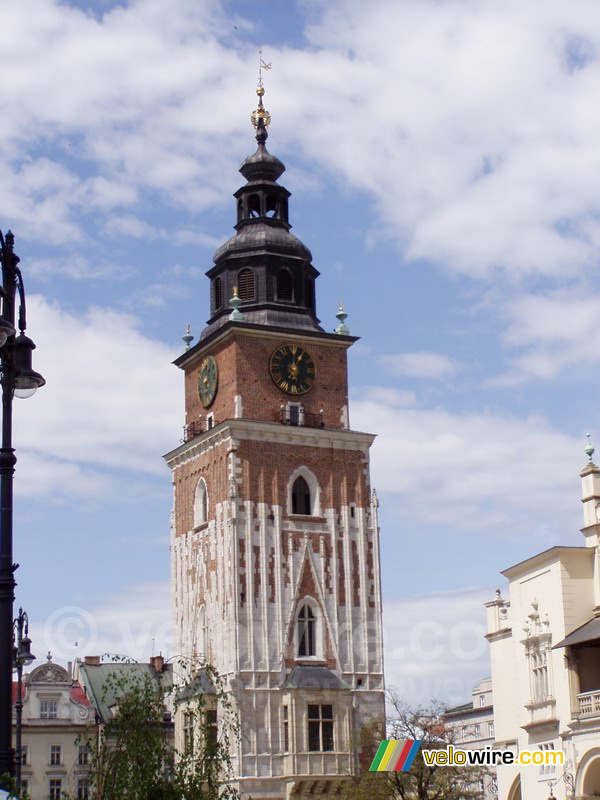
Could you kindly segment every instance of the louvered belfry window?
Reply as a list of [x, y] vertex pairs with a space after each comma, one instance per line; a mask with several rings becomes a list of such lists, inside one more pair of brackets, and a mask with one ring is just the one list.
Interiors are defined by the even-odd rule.
[[293, 298], [293, 292], [292, 277], [290, 271], [286, 269], [281, 269], [277, 272], [276, 279], [276, 291], [278, 300], [291, 301]]
[[213, 294], [214, 308], [219, 310], [222, 306], [223, 302], [222, 281], [220, 277], [216, 277], [213, 283]]
[[247, 301], [254, 300], [255, 296], [255, 280], [254, 273], [249, 269], [242, 269], [238, 275], [238, 296], [243, 301]]

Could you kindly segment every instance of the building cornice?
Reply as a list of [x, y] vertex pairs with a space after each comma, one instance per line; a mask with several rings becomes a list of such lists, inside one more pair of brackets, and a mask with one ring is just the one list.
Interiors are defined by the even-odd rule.
[[211, 349], [220, 342], [237, 334], [250, 335], [254, 338], [276, 340], [280, 341], [284, 337], [296, 341], [308, 343], [316, 342], [347, 349], [360, 338], [358, 337], [324, 332], [272, 326], [268, 327], [249, 323], [229, 322], [209, 336], [201, 340], [195, 345], [175, 359], [172, 363], [182, 369], [202, 355], [206, 350]]
[[376, 438], [374, 434], [348, 430], [284, 425], [277, 422], [268, 422], [244, 419], [231, 419], [220, 423], [164, 455], [165, 460], [170, 467], [174, 468], [209, 449], [228, 443], [234, 440], [268, 442], [272, 444], [283, 444], [339, 450], [367, 452]]
[[516, 564], [502, 571], [501, 574], [508, 579], [511, 580], [524, 573], [529, 572], [533, 569], [543, 567], [560, 560], [561, 556], [566, 555], [571, 555], [577, 558], [590, 558], [593, 552], [592, 548], [581, 546], [554, 546], [530, 558]]

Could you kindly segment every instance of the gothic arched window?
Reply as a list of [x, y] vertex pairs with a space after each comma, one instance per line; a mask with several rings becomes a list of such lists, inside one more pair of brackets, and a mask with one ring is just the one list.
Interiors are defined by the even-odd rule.
[[194, 506], [194, 523], [195, 527], [203, 524], [208, 521], [208, 501], [207, 490], [205, 481], [201, 478], [198, 483], [196, 490]]
[[250, 301], [255, 299], [255, 281], [254, 274], [251, 269], [246, 268], [241, 270], [238, 274], [237, 286], [239, 298], [243, 301]]
[[316, 618], [314, 612], [308, 604], [302, 605], [298, 618], [298, 656], [303, 657], [316, 656]]
[[289, 270], [284, 268], [279, 270], [276, 275], [276, 291], [277, 299], [280, 300], [291, 301], [293, 298], [293, 287], [292, 276]]
[[310, 489], [308, 484], [304, 477], [300, 475], [296, 479], [292, 487], [291, 497], [292, 501], [292, 514], [307, 515], [312, 514]]

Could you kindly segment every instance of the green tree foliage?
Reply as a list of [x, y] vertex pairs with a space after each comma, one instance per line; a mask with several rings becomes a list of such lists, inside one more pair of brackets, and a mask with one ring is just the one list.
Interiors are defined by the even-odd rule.
[[[361, 767], [360, 776], [345, 789], [346, 800], [473, 800], [482, 798], [479, 782], [483, 777], [490, 774], [489, 770], [479, 767], [426, 765], [421, 751], [445, 748], [456, 741], [456, 732], [443, 725], [442, 718], [446, 709], [443, 705], [434, 702], [428, 707], [410, 707], [394, 690], [387, 692], [388, 706], [387, 731], [385, 736], [380, 735], [381, 725], [361, 731], [359, 747]], [[420, 739], [422, 743], [410, 770], [406, 772], [368, 772], [369, 767], [383, 738], [390, 739]]]
[[[219, 676], [208, 664], [201, 668], [203, 679], [200, 683], [196, 677], [189, 683], [211, 687], [211, 694], [207, 696], [203, 692], [187, 693], [186, 705], [195, 720], [193, 747], [185, 748], [188, 752], [177, 752], [174, 747], [171, 723], [164, 711], [177, 708], [179, 691], [168, 685], [161, 674], [153, 675], [129, 663], [107, 677], [104, 694], [117, 699], [110, 719], [100, 726], [97, 732], [80, 740], [88, 746], [90, 770], [90, 791], [95, 800], [212, 800], [237, 797], [237, 793], [227, 782], [231, 776], [230, 747], [239, 734], [234, 711]], [[209, 726], [208, 704], [219, 712], [219, 728]]]

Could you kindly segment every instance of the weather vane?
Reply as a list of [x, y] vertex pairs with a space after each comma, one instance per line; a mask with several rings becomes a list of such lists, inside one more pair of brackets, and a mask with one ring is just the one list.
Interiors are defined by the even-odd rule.
[[262, 71], [271, 69], [272, 65], [271, 62], [265, 62], [262, 57], [262, 50], [259, 50], [259, 78], [256, 93], [259, 98], [258, 107], [251, 113], [251, 120], [254, 128], [258, 130], [259, 128], [266, 129], [269, 125], [271, 121], [270, 113], [265, 108], [263, 104], [263, 97], [265, 93], [262, 77]]

